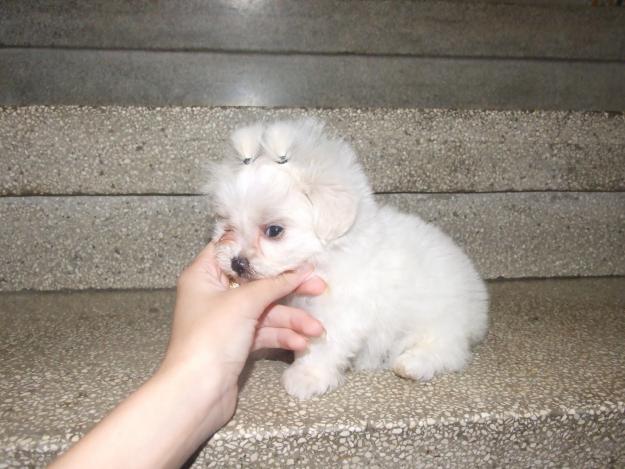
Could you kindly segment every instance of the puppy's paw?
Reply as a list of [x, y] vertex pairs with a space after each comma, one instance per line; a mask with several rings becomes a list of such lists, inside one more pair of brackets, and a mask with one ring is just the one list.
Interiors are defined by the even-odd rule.
[[306, 364], [293, 363], [283, 374], [281, 378], [281, 382], [286, 391], [292, 396], [302, 400], [306, 400], [318, 395], [323, 394], [337, 387], [340, 383], [342, 379], [341, 373], [336, 370], [327, 370]]
[[452, 349], [445, 351], [425, 346], [426, 347], [415, 347], [407, 350], [397, 357], [392, 367], [393, 372], [401, 377], [415, 380], [428, 381], [437, 374], [448, 371], [458, 371], [462, 369], [468, 360], [467, 353], [459, 349]]

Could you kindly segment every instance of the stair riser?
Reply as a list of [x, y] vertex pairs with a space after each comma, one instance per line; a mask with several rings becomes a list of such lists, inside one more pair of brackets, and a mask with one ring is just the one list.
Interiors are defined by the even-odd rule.
[[312, 107], [366, 107], [480, 109], [522, 109], [623, 111], [625, 107], [625, 63], [619, 62], [469, 59], [386, 56], [332, 55], [283, 55], [229, 54], [209, 52], [170, 52], [10, 48], [0, 50], [0, 105], [59, 104], [104, 105]]
[[379, 192], [457, 192], [625, 190], [625, 115], [604, 113], [456, 111], [431, 110], [297, 109], [278, 110], [227, 108], [171, 108], [157, 109], [137, 108], [26, 107], [22, 108], [0, 108], [0, 195], [39, 194], [196, 194], [206, 181], [204, 162], [222, 158], [228, 137], [232, 129], [246, 122], [312, 116], [327, 122], [329, 127], [352, 143], [359, 155], [375, 190]]
[[212, 440], [193, 467], [226, 467], [235, 460], [243, 467], [349, 467], [358, 468], [421, 467], [426, 468], [451, 467], [621, 467], [625, 462], [625, 449], [614, 443], [625, 435], [622, 411], [603, 415], [548, 416], [519, 419], [511, 416], [472, 422], [464, 421], [452, 424], [436, 424], [408, 429], [402, 428], [353, 430], [330, 432], [319, 435], [288, 435], [268, 439], [260, 445], [240, 446], [231, 442], [219, 440]]
[[[87, 4], [75, 4], [8, 1], [0, 21], [0, 43], [6, 45], [105, 48], [212, 50], [294, 51], [316, 53], [394, 54], [503, 57], [530, 57], [617, 60], [625, 55], [625, 42], [613, 39], [620, 38], [625, 11], [597, 8], [562, 8], [561, 4], [590, 5], [592, 0], [527, 2], [500, 2], [496, 5], [464, 1], [459, 2], [439, 1], [417, 2], [406, 1], [318, 0], [310, 2], [265, 1], [262, 6], [242, 3], [190, 1], [182, 3], [147, 4], [130, 7], [119, 2], [101, 0]], [[527, 3], [544, 3], [537, 7]]]
[[[156, 288], [173, 286], [179, 272], [209, 238], [211, 220], [205, 199], [199, 196], [109, 197], [0, 197], [0, 219], [4, 220], [0, 234], [0, 252], [4, 252], [0, 272], [0, 290], [36, 289], [41, 290], [103, 288]], [[560, 276], [625, 275], [625, 193], [519, 193], [512, 194], [417, 195], [413, 194], [378, 195], [378, 201], [397, 206], [407, 212], [416, 213], [440, 226], [463, 246], [486, 278], [549, 277]]]

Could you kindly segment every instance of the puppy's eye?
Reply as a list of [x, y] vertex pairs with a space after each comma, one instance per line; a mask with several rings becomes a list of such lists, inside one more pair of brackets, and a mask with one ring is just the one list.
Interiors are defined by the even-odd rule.
[[277, 225], [270, 225], [266, 227], [265, 231], [265, 235], [269, 238], [276, 238], [280, 236], [284, 231], [284, 227]]

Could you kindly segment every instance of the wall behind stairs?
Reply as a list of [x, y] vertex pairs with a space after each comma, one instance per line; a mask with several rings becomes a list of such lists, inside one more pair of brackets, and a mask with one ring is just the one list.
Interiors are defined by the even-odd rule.
[[323, 119], [355, 145], [381, 201], [394, 204], [439, 224], [464, 246], [487, 278], [625, 275], [625, 73], [625, 8], [591, 8], [591, 2], [534, 2], [350, 1], [188, 2], [35, 2], [10, 0], [0, 4], [0, 138], [0, 290], [172, 287], [178, 272], [209, 237], [210, 215], [199, 192], [204, 178], [203, 163], [218, 156], [230, 129], [248, 120], [313, 114]]

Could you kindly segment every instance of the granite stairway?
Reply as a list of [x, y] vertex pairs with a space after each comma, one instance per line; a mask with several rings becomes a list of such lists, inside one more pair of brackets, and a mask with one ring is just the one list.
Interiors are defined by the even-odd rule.
[[0, 6], [0, 467], [41, 467], [76, 440], [155, 369], [165, 348], [177, 274], [208, 239], [212, 219], [201, 193], [204, 162], [218, 158], [230, 129], [249, 120], [314, 115], [346, 137], [359, 153], [379, 200], [419, 215], [445, 229], [474, 258], [492, 293], [491, 330], [466, 371], [421, 384], [400, 379], [388, 371], [351, 373], [341, 389], [304, 403], [291, 399], [278, 385], [284, 362], [266, 360], [253, 363], [234, 418], [188, 462], [195, 467], [625, 467], [625, 114], [625, 9], [610, 1], [436, 1], [202, 2], [94, 2], [97, 6], [56, 1], [6, 1]]

